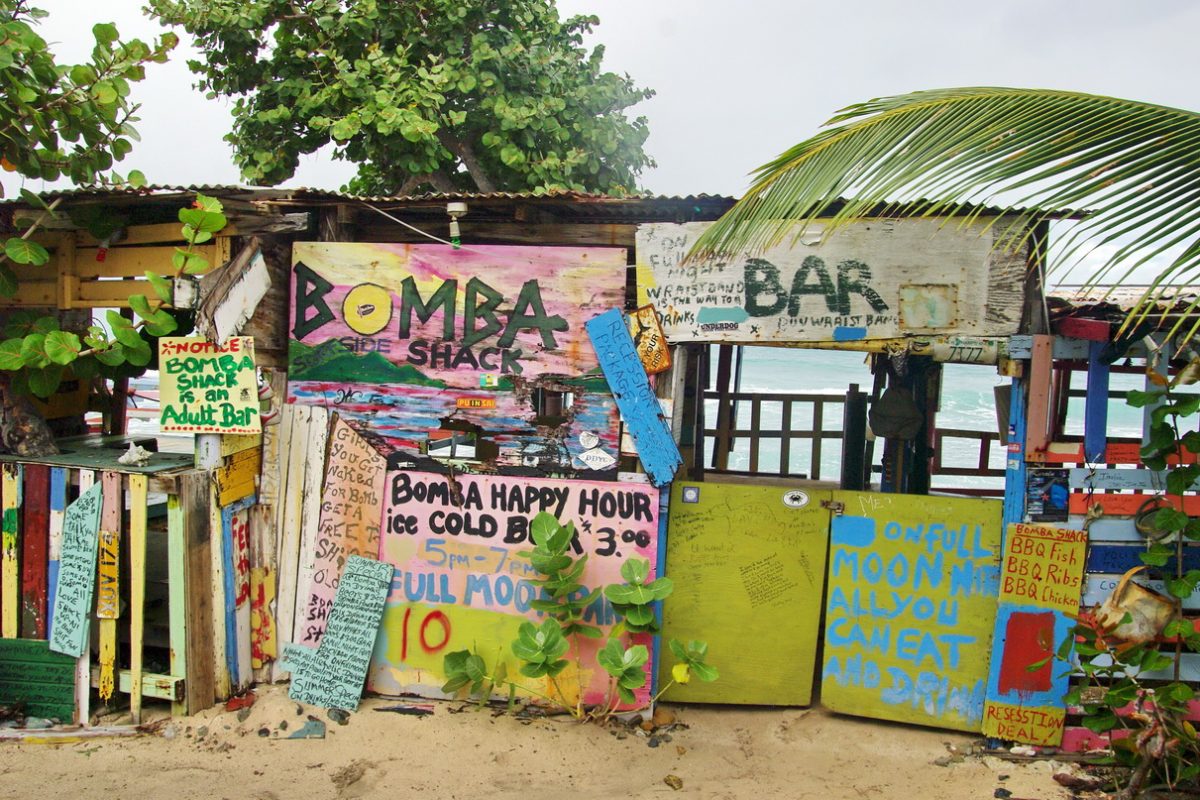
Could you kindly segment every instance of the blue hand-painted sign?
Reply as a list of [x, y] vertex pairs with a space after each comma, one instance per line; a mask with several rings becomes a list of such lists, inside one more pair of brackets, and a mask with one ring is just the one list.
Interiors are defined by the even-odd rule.
[[640, 459], [653, 484], [660, 487], [671, 481], [682, 459], [638, 355], [624, 317], [619, 309], [612, 309], [587, 321], [586, 327], [602, 370], [637, 448]]

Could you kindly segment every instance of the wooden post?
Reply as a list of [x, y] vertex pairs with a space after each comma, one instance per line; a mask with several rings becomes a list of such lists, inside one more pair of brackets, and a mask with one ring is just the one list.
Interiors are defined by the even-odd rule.
[[210, 546], [208, 502], [210, 489], [208, 476], [194, 473], [180, 477], [177, 493], [168, 496], [168, 551], [171, 675], [185, 678], [185, 697], [172, 705], [173, 715], [193, 714], [210, 707], [215, 699], [213, 664], [211, 650], [213, 640], [211, 620]]
[[[89, 644], [76, 662], [75, 682], [76, 692], [76, 724], [87, 725], [90, 720], [91, 672], [91, 652]], [[79, 491], [81, 495], [93, 486], [97, 475], [91, 470], [79, 470]]]
[[859, 390], [859, 384], [851, 384], [844, 404], [843, 423], [842, 471], [840, 485], [843, 490], [865, 490], [866, 469], [864, 462], [866, 438], [867, 395]]
[[[1034, 335], [1027, 387], [1028, 395], [1028, 411], [1026, 419], [1025, 456], [1028, 459], [1045, 452], [1050, 440], [1049, 419], [1053, 356], [1053, 337], [1048, 335]], [[1015, 396], [1012, 403], [1016, 404]]]
[[0, 506], [2, 510], [2, 520], [0, 524], [0, 599], [0, 636], [15, 639], [18, 635], [19, 624], [20, 590], [19, 550], [20, 544], [19, 515], [21, 484], [21, 465], [13, 463], [4, 463], [0, 480]]
[[116, 637], [116, 622], [119, 615], [119, 562], [121, 523], [123, 507], [122, 483], [120, 473], [107, 471], [102, 474], [103, 496], [99, 550], [99, 580], [97, 586], [97, 617], [99, 621], [99, 659], [100, 663], [99, 696], [106, 701], [111, 698], [115, 687]]
[[213, 599], [211, 606], [212, 617], [211, 622], [213, 634], [212, 652], [215, 696], [217, 700], [229, 699], [231, 692], [231, 677], [227, 662], [226, 645], [226, 606], [232, 601], [225, 593], [225, 572], [223, 547], [224, 533], [217, 485], [214, 480], [210, 485], [208, 506], [210, 541], [210, 569], [211, 585], [201, 590], [208, 592]]
[[1013, 378], [1009, 404], [1009, 426], [1006, 459], [1005, 490], [1002, 517], [1003, 529], [1006, 537], [1007, 525], [1024, 521], [1026, 497], [1026, 466], [1024, 446], [1026, 440], [1027, 414], [1027, 387], [1024, 378]]
[[47, 577], [48, 585], [48, 594], [46, 624], [48, 633], [53, 623], [53, 613], [62, 543], [63, 527], [65, 516], [68, 471], [64, 468], [53, 468], [50, 472], [49, 521], [48, 539], [49, 557]]
[[47, 614], [48, 600], [49, 532], [49, 466], [28, 463], [23, 469], [21, 540], [22, 547], [21, 560], [21, 611], [20, 634], [22, 638], [48, 639]]
[[130, 709], [132, 724], [141, 723], [145, 597], [146, 585], [146, 556], [148, 481], [146, 475], [133, 474], [129, 476], [130, 516], [130, 685]]
[[717, 431], [711, 465], [714, 470], [727, 470], [729, 453], [733, 443], [731, 430], [737, 425], [732, 413], [732, 404], [729, 398], [730, 384], [732, 375], [733, 345], [718, 345], [717, 389], [718, 394], [717, 409]]
[[1089, 355], [1084, 420], [1084, 450], [1086, 462], [1097, 463], [1103, 461], [1107, 438], [1107, 414], [1109, 398], [1110, 371], [1109, 365], [1102, 360], [1101, 355], [1107, 345], [1103, 342], [1090, 342], [1089, 347]]

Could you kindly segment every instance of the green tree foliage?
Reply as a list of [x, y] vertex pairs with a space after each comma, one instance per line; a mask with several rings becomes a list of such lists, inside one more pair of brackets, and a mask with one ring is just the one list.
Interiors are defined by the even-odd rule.
[[1156, 257], [1170, 257], [1134, 315], [1143, 314], [1166, 281], [1194, 280], [1200, 271], [1200, 163], [1195, 156], [1200, 137], [1200, 113], [1134, 101], [1064, 91], [1003, 88], [961, 88], [918, 92], [851, 105], [829, 121], [828, 127], [757, 170], [754, 183], [741, 201], [699, 239], [693, 257], [760, 249], [794, 235], [810, 221], [829, 214], [828, 231], [885, 203], [897, 214], [936, 215], [966, 202], [997, 204], [1031, 222], [1053, 217], [1055, 209], [1087, 209], [1088, 215], [1063, 238], [1058, 264], [1071, 265], [1100, 245], [1112, 252], [1091, 278], [1095, 282], [1115, 273], [1118, 282]]
[[149, 0], [150, 11], [165, 24], [182, 25], [194, 38], [205, 59], [189, 63], [210, 96], [233, 96], [234, 128], [227, 138], [247, 181], [273, 185], [292, 176], [301, 157], [333, 142], [335, 156], [359, 164], [359, 172], [348, 188], [361, 193], [408, 193], [421, 186], [444, 190], [585, 190], [619, 194], [632, 191], [641, 169], [654, 163], [642, 152], [648, 129], [644, 117], [628, 118], [624, 110], [654, 93], [636, 87], [630, 78], [601, 70], [602, 46], [588, 52], [581, 41], [599, 20], [591, 15], [561, 20], [553, 0], [410, 0]]
[[[19, 178], [54, 180], [65, 177], [77, 183], [141, 183], [145, 179], [135, 171], [124, 177], [109, 170], [133, 149], [137, 105], [130, 101], [131, 84], [143, 79], [147, 62], [164, 62], [178, 37], [167, 33], [152, 45], [136, 40], [122, 41], [115, 26], [103, 22], [92, 27], [95, 44], [89, 61], [79, 64], [59, 64], [34, 28], [47, 14], [21, 0], [0, 0], [0, 134], [0, 167]], [[103, 364], [146, 364], [150, 359], [150, 349], [129, 321], [110, 311], [113, 335], [94, 325], [82, 338], [77, 333], [61, 330], [57, 318], [18, 311], [8, 315], [0, 347], [0, 369], [8, 373], [5, 386], [47, 397], [54, 392], [71, 364], [77, 377], [89, 377]], [[18, 236], [0, 237], [0, 296], [12, 297], [19, 289], [11, 264], [42, 265], [50, 259], [46, 250], [32, 238], [37, 223]], [[151, 309], [142, 296], [143, 322], [138, 325], [160, 333], [174, 328], [174, 322], [161, 308], [162, 299]], [[20, 197], [46, 215], [54, 212], [38, 197], [22, 187]]]

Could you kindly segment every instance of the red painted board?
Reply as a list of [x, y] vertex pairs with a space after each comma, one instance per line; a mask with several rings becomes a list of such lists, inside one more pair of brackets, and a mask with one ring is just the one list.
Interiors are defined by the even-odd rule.
[[[1158, 496], [1153, 494], [1100, 494], [1072, 493], [1069, 497], [1069, 512], [1073, 514], [1086, 514], [1090, 506], [1099, 505], [1107, 516], [1134, 516], [1147, 501]], [[1177, 496], [1166, 498], [1174, 508], [1179, 508], [1182, 500], [1182, 510], [1192, 516], [1200, 515], [1200, 495], [1186, 495], [1181, 498]]]
[[[1082, 442], [1054, 442], [1047, 445], [1046, 450], [1027, 454], [1027, 461], [1064, 464], [1068, 463], [1081, 464], [1086, 463]], [[1104, 464], [1141, 464], [1140, 444], [1127, 442], [1109, 443], [1105, 451]], [[1173, 456], [1167, 459], [1168, 464], [1175, 465], [1179, 463], [1189, 464], [1196, 463], [1197, 455], [1186, 451], [1181, 456]]]
[[19, 631], [21, 638], [47, 639], [49, 539], [49, 466], [28, 464], [24, 468], [24, 479], [22, 503], [21, 610]]
[[1131, 734], [1129, 729], [1119, 728], [1103, 734], [1097, 734], [1084, 727], [1076, 727], [1068, 726], [1064, 731], [1062, 742], [1059, 749], [1063, 752], [1076, 753], [1081, 753], [1098, 750], [1110, 750], [1112, 740], [1125, 738]]
[[1054, 653], [1054, 632], [1056, 615], [1053, 611], [1035, 612], [1014, 611], [1009, 618], [1005, 631], [1005, 637], [999, 676], [999, 692], [1044, 692], [1051, 690], [1052, 676], [1050, 659], [1037, 670], [1029, 670], [1027, 666], [1043, 660]]
[[1054, 324], [1054, 332], [1061, 336], [1092, 341], [1105, 342], [1109, 341], [1111, 328], [1110, 323], [1103, 321], [1068, 317], [1058, 320]]

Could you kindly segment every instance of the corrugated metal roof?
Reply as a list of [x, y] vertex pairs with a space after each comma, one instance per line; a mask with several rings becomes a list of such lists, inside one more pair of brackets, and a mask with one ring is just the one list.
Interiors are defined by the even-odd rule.
[[[1047, 304], [1053, 318], [1070, 317], [1083, 317], [1097, 319], [1121, 319], [1139, 305], [1149, 286], [1127, 284], [1118, 286], [1065, 286], [1053, 287], [1047, 294]], [[1157, 289], [1152, 314], [1162, 314], [1197, 313], [1192, 306], [1200, 299], [1200, 286], [1190, 285], [1170, 285]]]

